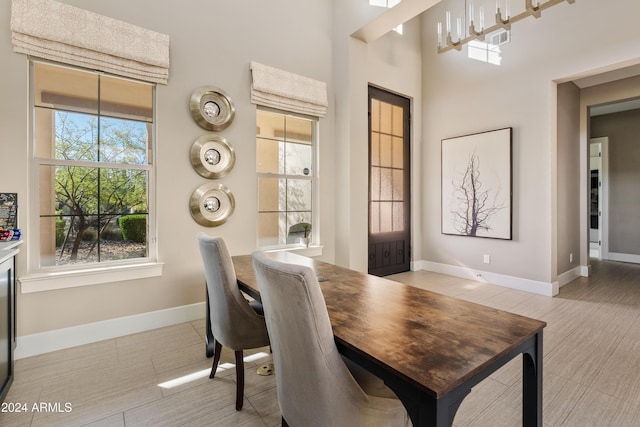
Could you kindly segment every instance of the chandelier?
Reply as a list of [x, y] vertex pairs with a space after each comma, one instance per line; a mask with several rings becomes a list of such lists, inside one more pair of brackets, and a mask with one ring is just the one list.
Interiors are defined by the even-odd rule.
[[506, 0], [504, 10], [502, 8], [503, 0], [496, 0], [495, 24], [485, 28], [485, 21], [484, 8], [480, 6], [477, 22], [473, 0], [469, 1], [468, 9], [465, 5], [465, 16], [468, 12], [468, 33], [464, 27], [465, 19], [457, 17], [455, 35], [452, 34], [453, 30], [451, 22], [451, 15], [450, 11], [446, 11], [445, 25], [444, 32], [442, 22], [438, 22], [437, 26], [438, 42], [438, 53], [442, 53], [450, 50], [461, 50], [462, 46], [473, 40], [484, 41], [486, 35], [490, 34], [499, 30], [510, 31], [511, 24], [531, 16], [539, 19], [542, 11], [561, 3], [566, 2], [572, 5], [576, 0], [549, 0], [545, 1], [535, 0], [524, 0], [525, 4], [525, 10], [517, 15], [511, 16], [510, 5], [510, 0]]

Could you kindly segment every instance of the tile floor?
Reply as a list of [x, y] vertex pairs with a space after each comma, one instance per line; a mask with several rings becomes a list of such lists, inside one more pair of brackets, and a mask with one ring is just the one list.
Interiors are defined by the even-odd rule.
[[[280, 425], [274, 378], [255, 375], [256, 367], [271, 361], [266, 348], [247, 354], [244, 410], [235, 412], [235, 374], [232, 351], [223, 350], [223, 367], [214, 380], [207, 379], [211, 360], [204, 356], [204, 319], [24, 359], [16, 361], [16, 378], [2, 408], [14, 412], [0, 412], [0, 426], [270, 426]], [[559, 295], [551, 298], [423, 271], [392, 276], [396, 280], [449, 295], [546, 321], [544, 341], [544, 427], [577, 426], [640, 426], [640, 264], [594, 263], [592, 277], [579, 279], [563, 287]], [[463, 402], [454, 421], [456, 427], [520, 427], [521, 363], [519, 357], [479, 384]], [[33, 403], [50, 404], [39, 412]], [[177, 379], [189, 380], [181, 384], [167, 383]]]

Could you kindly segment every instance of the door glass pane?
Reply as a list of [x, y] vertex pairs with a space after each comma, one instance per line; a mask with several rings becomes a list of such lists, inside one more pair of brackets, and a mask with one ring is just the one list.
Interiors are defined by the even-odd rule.
[[392, 200], [393, 196], [392, 175], [392, 169], [382, 168], [380, 171], [380, 200]]
[[371, 102], [371, 126], [372, 132], [379, 132], [380, 130], [380, 101], [376, 100], [377, 99], [372, 99]]
[[404, 159], [403, 156], [403, 139], [399, 137], [393, 137], [392, 142], [392, 167], [397, 168], [403, 168]]
[[382, 134], [380, 136], [380, 166], [391, 167], [392, 163], [392, 140], [391, 136]]
[[403, 137], [403, 111], [402, 107], [393, 105], [392, 110], [392, 132], [391, 132], [394, 136]]
[[395, 201], [402, 201], [403, 199], [404, 184], [403, 175], [404, 175], [402, 170], [392, 170], [393, 194], [392, 199]]
[[380, 202], [370, 202], [370, 233], [380, 233]]
[[380, 102], [380, 132], [382, 133], [391, 134], [392, 128], [392, 109], [390, 104], [384, 102]]
[[371, 179], [370, 177], [371, 183], [370, 196], [372, 201], [380, 200], [380, 167], [372, 167], [371, 170]]
[[404, 204], [401, 202], [393, 202], [393, 231], [400, 231], [404, 229]]
[[380, 232], [389, 232], [393, 230], [393, 207], [391, 202], [380, 202]]
[[379, 166], [380, 164], [380, 152], [379, 133], [372, 133], [371, 136], [371, 165], [375, 166]]

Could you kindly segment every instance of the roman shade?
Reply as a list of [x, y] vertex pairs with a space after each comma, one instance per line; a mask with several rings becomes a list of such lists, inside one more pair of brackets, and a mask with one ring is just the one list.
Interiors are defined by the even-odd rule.
[[252, 76], [251, 95], [251, 102], [255, 104], [308, 115], [316, 117], [322, 117], [326, 115], [328, 103], [327, 98], [327, 88], [326, 83], [255, 62], [250, 62], [250, 68]]
[[168, 79], [169, 63], [169, 36], [108, 17], [52, 0], [12, 0], [11, 27], [13, 50], [17, 52], [63, 63], [85, 67], [123, 76], [151, 82], [166, 84]]

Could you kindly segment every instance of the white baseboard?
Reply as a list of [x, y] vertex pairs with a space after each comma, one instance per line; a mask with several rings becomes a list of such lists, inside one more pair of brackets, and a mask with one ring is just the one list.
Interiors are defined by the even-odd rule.
[[17, 344], [14, 357], [18, 359], [72, 347], [163, 327], [204, 318], [206, 310], [205, 302], [123, 317], [66, 328], [17, 337]]
[[558, 275], [558, 279], [559, 287], [561, 287], [571, 282], [579, 277], [588, 277], [588, 266], [578, 266], [574, 268], [563, 273]]
[[606, 259], [608, 260], [625, 262], [634, 263], [640, 263], [640, 255], [632, 254], [621, 253], [609, 252], [607, 255]]
[[480, 270], [428, 261], [414, 261], [415, 267], [421, 266], [420, 269], [440, 273], [471, 280], [489, 283], [505, 287], [524, 291], [547, 296], [554, 296], [558, 294], [559, 290], [559, 282], [543, 282], [511, 276], [488, 272]]

